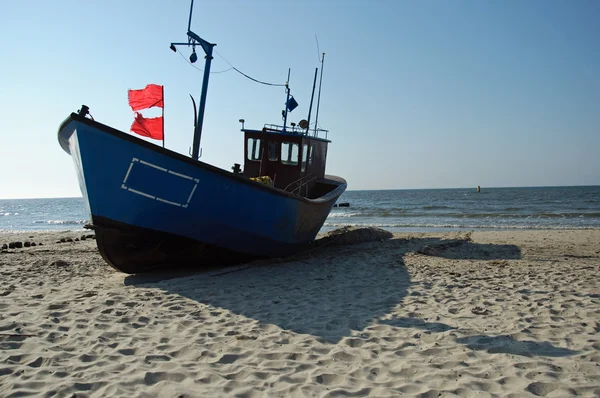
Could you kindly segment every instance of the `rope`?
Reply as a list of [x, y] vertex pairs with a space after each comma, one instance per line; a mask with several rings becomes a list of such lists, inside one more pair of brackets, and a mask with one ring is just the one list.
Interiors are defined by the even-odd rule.
[[[198, 67], [193, 64], [177, 49], [177, 53], [191, 66], [198, 70], [203, 72], [204, 70]], [[235, 68], [231, 67], [231, 68], [225, 70], [219, 71], [215, 71], [209, 73], [211, 74], [215, 74], [227, 72]]]
[[243, 76], [257, 83], [270, 86], [283, 87], [287, 86], [284, 84], [279, 84], [264, 82], [251, 77], [242, 72], [231, 64], [231, 63], [215, 50], [215, 53], [219, 55], [226, 63], [230, 65], [232, 69], [239, 73]]
[[[230, 68], [221, 71], [211, 72], [211, 74], [215, 74], [227, 72], [231, 70], [234, 70], [245, 77], [257, 83], [270, 86], [283, 87], [287, 86], [284, 84], [277, 84], [265, 82], [256, 79], [251, 77], [252, 76], [247, 75], [235, 67], [220, 54], [215, 50], [215, 51], [226, 63], [230, 65]], [[204, 71], [200, 68], [191, 63], [177, 48], [177, 51], [182, 58], [191, 66], [200, 71]]]

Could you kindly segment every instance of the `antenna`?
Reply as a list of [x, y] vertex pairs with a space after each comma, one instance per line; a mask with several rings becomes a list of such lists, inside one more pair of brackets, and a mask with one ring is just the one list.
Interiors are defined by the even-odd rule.
[[315, 126], [314, 135], [317, 136], [318, 120], [319, 108], [320, 102], [321, 88], [323, 72], [324, 60], [325, 53], [322, 53], [321, 68], [320, 81], [319, 86], [318, 99], [316, 111]]
[[193, 0], [191, 0], [190, 11], [189, 19], [188, 24], [188, 29], [186, 30], [190, 31], [191, 29], [191, 23], [193, 7]]
[[[315, 73], [314, 78], [312, 91], [310, 104], [309, 109], [307, 124], [306, 129], [306, 133], [308, 133], [309, 129], [311, 115], [313, 102], [314, 95], [316, 83], [318, 68], [315, 68]], [[300, 126], [304, 129], [305, 127]]]
[[176, 51], [176, 46], [183, 46], [192, 47], [192, 53], [189, 60], [193, 63], [198, 59], [194, 48], [198, 45], [201, 46], [205, 53], [205, 63], [203, 79], [197, 121], [194, 128], [194, 135], [192, 151], [192, 158], [196, 160], [198, 159], [201, 153], [199, 149], [203, 123], [207, 91], [210, 73], [211, 62], [213, 58], [212, 54], [213, 48], [216, 44], [210, 43], [202, 39], [198, 35], [191, 31], [191, 22], [193, 11], [193, 0], [191, 0], [190, 11], [187, 34], [188, 38], [188, 43], [171, 43], [170, 47], [172, 51]]

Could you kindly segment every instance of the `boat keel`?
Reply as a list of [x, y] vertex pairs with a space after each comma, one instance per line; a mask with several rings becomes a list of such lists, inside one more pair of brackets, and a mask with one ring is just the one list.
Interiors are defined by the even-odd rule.
[[203, 269], [248, 262], [261, 257], [237, 252], [172, 234], [153, 230], [122, 223], [102, 217], [93, 217], [93, 223], [89, 228], [95, 230], [97, 246], [102, 257], [107, 262], [114, 268], [122, 272], [130, 274], [139, 273], [163, 269]]

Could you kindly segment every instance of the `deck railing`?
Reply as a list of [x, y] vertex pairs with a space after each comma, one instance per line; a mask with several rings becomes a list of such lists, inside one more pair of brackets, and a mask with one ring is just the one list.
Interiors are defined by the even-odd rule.
[[[330, 130], [320, 129], [308, 129], [310, 130], [303, 129], [296, 125], [294, 126], [287, 126], [285, 130], [289, 133], [294, 134], [298, 134], [305, 135], [310, 137], [323, 138], [327, 139], [328, 131]], [[282, 125], [269, 124], [265, 124], [264, 127], [266, 130], [274, 132], [280, 132], [284, 129]], [[324, 137], [322, 136], [324, 133]]]

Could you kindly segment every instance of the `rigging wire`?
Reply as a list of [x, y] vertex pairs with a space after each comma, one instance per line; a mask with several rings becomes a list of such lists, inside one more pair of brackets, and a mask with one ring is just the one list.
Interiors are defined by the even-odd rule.
[[318, 63], [321, 63], [321, 57], [320, 59], [321, 53], [319, 48], [319, 44], [318, 39], [316, 33], [315, 36], [317, 48], [317, 55]]
[[284, 87], [287, 85], [285, 84], [279, 84], [264, 82], [251, 77], [242, 72], [234, 66], [226, 59], [219, 53], [215, 50], [213, 51], [220, 56], [225, 62], [231, 66], [231, 68], [245, 77], [257, 83], [259, 83], [265, 85], [279, 87]]
[[[220, 71], [209, 72], [212, 74], [215, 74], [227, 72], [231, 70], [234, 70], [242, 75], [247, 78], [253, 81], [264, 85], [280, 87], [285, 87], [285, 84], [279, 84], [264, 82], [251, 77], [242, 72], [231, 64], [231, 63], [215, 50], [213, 51], [218, 54], [226, 63], [230, 65], [230, 68]], [[204, 70], [200, 68], [191, 63], [177, 48], [177, 51], [182, 58], [191, 66], [200, 71]]]
[[[177, 53], [191, 66], [196, 69], [203, 72], [204, 70], [198, 67], [193, 64], [177, 49]], [[230, 68], [225, 70], [219, 71], [213, 71], [209, 73], [211, 74], [215, 74], [227, 72], [235, 68], [232, 67]]]

